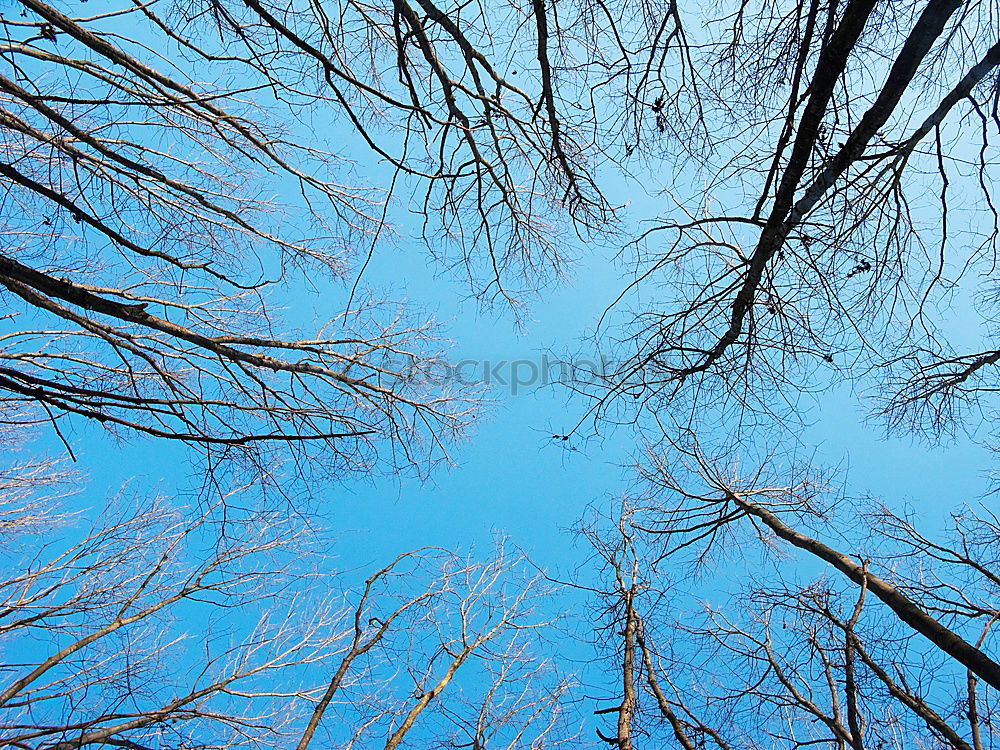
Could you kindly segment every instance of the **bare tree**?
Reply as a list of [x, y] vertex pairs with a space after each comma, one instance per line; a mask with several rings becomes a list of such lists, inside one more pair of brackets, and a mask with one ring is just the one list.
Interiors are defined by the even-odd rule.
[[996, 564], [999, 523], [992, 511], [964, 508], [953, 515], [951, 531], [933, 536], [919, 530], [912, 519], [884, 506], [849, 503], [806, 474], [781, 478], [770, 469], [740, 470], [735, 460], [711, 460], [692, 445], [648, 463], [649, 495], [631, 502], [608, 523], [594, 520], [584, 528], [604, 563], [602, 594], [609, 657], [624, 676], [624, 699], [606, 711], [618, 716], [618, 732], [604, 737], [619, 747], [661, 746], [734, 748], [821, 747], [847, 749], [941, 747], [979, 750], [996, 744], [996, 693], [1000, 680], [992, 632], [998, 617]]
[[[322, 746], [337, 738], [347, 747], [383, 746], [388, 750], [405, 747], [498, 748], [552, 747], [575, 742], [575, 730], [566, 712], [573, 684], [557, 672], [554, 663], [541, 658], [542, 645], [555, 635], [550, 592], [542, 577], [519, 556], [508, 553], [501, 544], [492, 560], [480, 564], [452, 553], [425, 551], [421, 554], [436, 565], [439, 572], [432, 585], [415, 596], [394, 594], [401, 603], [374, 613], [366, 599], [381, 576], [411, 578], [414, 570], [398, 570], [398, 561], [366, 582], [365, 592], [354, 614], [355, 629], [350, 644], [314, 710], [297, 746], [302, 750], [316, 739], [316, 729], [326, 722], [328, 735]], [[469, 673], [464, 686], [457, 684], [460, 673]], [[382, 653], [376, 660], [368, 658], [376, 649]], [[349, 683], [345, 680], [353, 669], [356, 673]], [[336, 721], [326, 718], [335, 712]]]
[[[992, 189], [998, 116], [996, 85], [1000, 54], [996, 8], [993, 3], [943, 0], [904, 5], [860, 0], [856, 2], [725, 3], [718, 6], [678, 2], [642, 6], [648, 45], [604, 46], [619, 63], [613, 68], [635, 141], [629, 149], [638, 174], [653, 168], [652, 185], [663, 184], [660, 216], [649, 219], [632, 244], [633, 279], [616, 302], [624, 322], [607, 344], [621, 363], [598, 389], [590, 389], [598, 417], [633, 419], [638, 405], [656, 413], [718, 405], [720, 397], [746, 415], [793, 411], [797, 393], [851, 377], [879, 386], [884, 397], [877, 407], [892, 424], [940, 433], [972, 402], [993, 391], [997, 356], [990, 345], [972, 354], [956, 349], [948, 312], [960, 295], [982, 294], [981, 314], [962, 310], [963, 326], [975, 320], [987, 342], [993, 338], [994, 270], [998, 224]], [[625, 3], [622, 23], [610, 26], [623, 37], [637, 25]]]
[[23, 748], [132, 747], [323, 747], [386, 746], [551, 747], [571, 740], [574, 731], [566, 719], [569, 682], [558, 674], [545, 646], [548, 590], [521, 558], [501, 548], [485, 563], [431, 548], [401, 555], [355, 589], [348, 575], [336, 572], [323, 540], [281, 514], [253, 514], [238, 520], [231, 511], [221, 534], [210, 507], [192, 516], [191, 509], [129, 496], [103, 509], [98, 524], [83, 523], [84, 513], [62, 513], [62, 491], [77, 488], [79, 482], [52, 465], [12, 464], [3, 473], [0, 508], [5, 540], [0, 588], [0, 745]]
[[[486, 30], [427, 5], [285, 7], [266, 3], [124, 3], [106, 12], [73, 16], [43, 2], [27, 0], [3, 11], [3, 71], [0, 75], [4, 246], [0, 276], [10, 311], [4, 318], [0, 387], [7, 402], [31, 407], [57, 427], [69, 415], [95, 420], [111, 429], [182, 441], [218, 455], [240, 455], [264, 466], [273, 447], [317, 456], [333, 469], [372, 468], [380, 456], [395, 466], [441, 457], [445, 440], [469, 422], [470, 404], [444, 377], [430, 323], [393, 305], [374, 303], [353, 291], [325, 303], [327, 320], [317, 331], [303, 310], [279, 316], [281, 306], [305, 307], [300, 295], [317, 270], [346, 278], [351, 258], [372, 251], [393, 232], [386, 219], [395, 190], [424, 189], [414, 206], [428, 218], [423, 231], [436, 252], [455, 242], [473, 269], [485, 255], [490, 277], [482, 293], [507, 295], [507, 271], [535, 284], [541, 269], [561, 266], [546, 219], [559, 202], [585, 217], [604, 212], [576, 158], [572, 134], [535, 110], [536, 95], [523, 92], [479, 54], [467, 35]], [[347, 156], [325, 149], [313, 123], [322, 117], [338, 122], [336, 138], [352, 137], [391, 167], [382, 186], [359, 178]]]

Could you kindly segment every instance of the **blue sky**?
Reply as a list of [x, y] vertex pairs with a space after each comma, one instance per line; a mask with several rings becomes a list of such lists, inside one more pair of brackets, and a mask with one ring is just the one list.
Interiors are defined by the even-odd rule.
[[[449, 449], [455, 465], [439, 470], [423, 483], [411, 477], [355, 477], [313, 490], [319, 515], [356, 544], [345, 545], [344, 556], [352, 563], [378, 562], [419, 545], [458, 548], [487, 543], [495, 533], [508, 534], [546, 566], [573, 567], [578, 553], [566, 529], [574, 526], [590, 503], [604, 503], [633, 489], [635, 476], [630, 467], [643, 447], [632, 428], [604, 426], [601, 437], [554, 442], [552, 435], [566, 433], [582, 416], [586, 406], [558, 386], [526, 388], [514, 395], [504, 385], [492, 384], [486, 392], [489, 403], [467, 437]], [[437, 317], [444, 337], [452, 342], [451, 360], [539, 360], [545, 352], [599, 356], [587, 339], [601, 315], [628, 283], [628, 257], [614, 241], [590, 242], [565, 233], [565, 255], [572, 259], [566, 279], [525, 298], [519, 324], [502, 304], [486, 309], [474, 300], [461, 274], [432, 260], [418, 238], [421, 216], [406, 211], [405, 196], [389, 217], [399, 236], [381, 239], [360, 283], [386, 299], [404, 301]], [[886, 437], [881, 424], [866, 421], [864, 404], [848, 385], [803, 398], [805, 429], [794, 426], [781, 440], [820, 466], [841, 466], [849, 493], [881, 496], [891, 503], [908, 502], [932, 516], [979, 497], [987, 487], [982, 471], [990, 464], [990, 452], [966, 439], [933, 447], [908, 437]], [[78, 459], [77, 468], [92, 479], [87, 505], [99, 508], [101, 496], [114, 493], [124, 479], [152, 491], [185, 493], [198, 482], [185, 448], [134, 438], [117, 442], [93, 424], [76, 423], [67, 431]], [[292, 287], [283, 301], [291, 326], [308, 330], [342, 312], [367, 248], [361, 247], [344, 282], [320, 282], [316, 290]], [[370, 185], [386, 189], [392, 173], [345, 126], [333, 124], [320, 113], [304, 112], [301, 128], [317, 146], [331, 148], [355, 160], [357, 175]], [[643, 184], [606, 172], [607, 200], [613, 205], [627, 205], [624, 224], [659, 215], [666, 199], [655, 193], [655, 179]], [[958, 336], [980, 327], [967, 300], [960, 296], [951, 329]], [[768, 449], [774, 434], [759, 430], [753, 438], [766, 444], [747, 446], [751, 453]], [[55, 436], [42, 432], [42, 443], [50, 453], [63, 450]], [[643, 293], [655, 299], [655, 286]]]
[[[490, 402], [469, 435], [450, 449], [454, 465], [442, 468], [423, 483], [411, 477], [356, 477], [315, 490], [316, 510], [344, 538], [344, 560], [352, 565], [379, 562], [407, 549], [429, 544], [453, 548], [486, 545], [495, 533], [507, 534], [546, 567], [573, 568], [579, 551], [566, 531], [576, 523], [589, 503], [603, 503], [634, 488], [634, 474], [629, 467], [641, 448], [633, 429], [608, 427], [600, 438], [552, 441], [578, 420], [585, 406], [558, 387], [529, 387], [514, 395], [505, 386], [493, 383], [486, 392]], [[625, 282], [622, 270], [608, 261], [608, 249], [582, 254], [565, 284], [546, 290], [530, 302], [518, 327], [504, 309], [484, 310], [469, 298], [461, 280], [431, 262], [416, 242], [378, 251], [364, 275], [365, 284], [436, 314], [445, 336], [454, 342], [452, 360], [538, 360], [546, 352], [586, 352], [585, 336]], [[982, 468], [990, 465], [988, 450], [965, 439], [941, 446], [929, 446], [907, 437], [885, 437], [881, 425], [865, 421], [864, 407], [846, 385], [820, 394], [806, 411], [807, 428], [800, 431], [796, 454], [823, 466], [840, 466], [850, 493], [882, 496], [891, 503], [908, 502], [933, 517], [981, 494], [986, 487]], [[79, 467], [93, 479], [89, 491], [96, 506], [100, 495], [114, 492], [124, 475], [142, 487], [169, 493], [191, 487], [196, 482], [184, 448], [137, 439], [118, 443], [91, 425], [77, 425], [72, 434]], [[310, 298], [303, 307], [319, 317], [335, 314], [345, 298], [335, 294]], [[52, 451], [60, 448], [49, 436], [43, 439]], [[651, 210], [656, 197], [645, 197]]]

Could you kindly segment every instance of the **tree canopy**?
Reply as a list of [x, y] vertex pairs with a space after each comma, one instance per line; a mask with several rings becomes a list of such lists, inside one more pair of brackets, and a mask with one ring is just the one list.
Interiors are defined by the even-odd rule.
[[[91, 519], [75, 519], [81, 480], [56, 459], [11, 459], [0, 480], [5, 569], [0, 576], [0, 742], [22, 748], [271, 746], [536, 748], [558, 746], [773, 748], [992, 747], [1000, 666], [995, 645], [998, 519], [990, 504], [955, 497], [947, 530], [895, 498], [859, 499], [842, 476], [799, 460], [796, 433], [823, 392], [863, 405], [875, 428], [920, 439], [928, 452], [953, 435], [996, 445], [998, 209], [993, 195], [1000, 124], [1000, 6], [987, 0], [766, 0], [699, 4], [677, 0], [375, 0], [95, 0], [67, 3], [19, 0], [0, 7], [0, 233], [0, 412], [8, 446], [21, 445], [31, 428], [56, 440], [71, 461], [79, 433], [186, 445], [211, 489], [191, 506], [125, 490]], [[480, 306], [525, 328], [582, 255], [616, 271], [619, 287], [580, 336], [609, 366], [561, 384], [569, 401], [558, 443], [622, 433], [635, 443], [632, 491], [598, 513], [579, 497], [584, 558], [575, 577], [539, 571], [510, 544], [482, 560], [457, 550], [394, 551], [360, 582], [336, 572], [314, 518], [337, 522], [311, 495], [322, 481], [412, 473], [425, 478], [469, 432], [489, 395], [448, 368], [447, 330], [426, 309], [367, 286], [369, 264], [415, 248]], [[306, 501], [264, 504], [256, 488], [269, 481]], [[599, 668], [579, 675], [559, 646], [590, 651]], [[200, 650], [184, 651], [175, 618], [193, 621]]]

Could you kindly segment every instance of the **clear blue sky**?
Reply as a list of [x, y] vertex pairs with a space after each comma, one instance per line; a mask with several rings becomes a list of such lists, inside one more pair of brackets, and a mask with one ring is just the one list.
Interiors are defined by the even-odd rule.
[[[635, 479], [628, 466], [638, 453], [637, 436], [628, 428], [609, 429], [601, 439], [552, 441], [575, 423], [585, 406], [558, 387], [527, 388], [515, 395], [499, 384], [486, 392], [492, 401], [467, 439], [450, 447], [455, 466], [441, 469], [424, 483], [412, 478], [357, 478], [316, 490], [317, 510], [337, 530], [346, 532], [345, 563], [379, 562], [405, 549], [431, 544], [454, 548], [487, 543], [495, 532], [508, 534], [545, 566], [571, 567], [578, 552], [564, 530], [574, 525], [588, 504], [626, 493]], [[503, 309], [481, 310], [459, 280], [431, 263], [415, 241], [376, 254], [364, 277], [366, 284], [435, 312], [454, 344], [453, 359], [537, 359], [545, 352], [587, 351], [579, 342], [624, 284], [622, 270], [608, 262], [607, 250], [583, 252], [568, 281], [531, 300], [520, 330]], [[989, 463], [986, 450], [965, 440], [932, 448], [905, 438], [885, 439], [880, 426], [865, 423], [863, 406], [846, 388], [821, 394], [807, 416], [811, 426], [801, 433], [800, 455], [814, 455], [818, 464], [843, 466], [851, 492], [879, 494], [891, 502], [908, 501], [933, 515], [964, 500], [973, 500], [986, 488], [981, 472]], [[92, 425], [77, 425], [73, 442], [80, 468], [94, 480], [89, 492], [95, 497], [114, 491], [125, 475], [142, 486], [169, 492], [193, 485], [185, 449], [141, 440], [117, 443]], [[307, 316], [336, 314], [347, 293], [301, 300]], [[650, 212], [655, 208], [655, 196], [641, 198]], [[50, 436], [43, 441], [53, 450], [60, 449]]]

